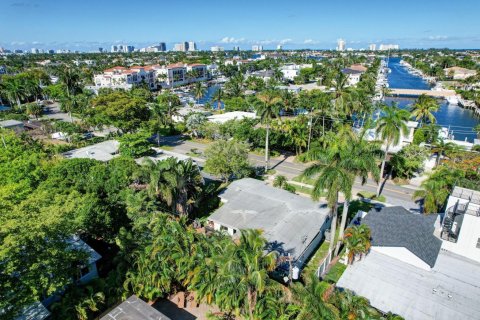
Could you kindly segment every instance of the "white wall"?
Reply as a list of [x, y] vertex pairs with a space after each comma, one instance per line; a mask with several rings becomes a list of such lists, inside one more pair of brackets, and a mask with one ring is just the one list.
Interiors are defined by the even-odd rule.
[[372, 246], [371, 250], [378, 252], [414, 266], [425, 270], [430, 271], [431, 267], [421, 259], [414, 254], [405, 247], [384, 247]]

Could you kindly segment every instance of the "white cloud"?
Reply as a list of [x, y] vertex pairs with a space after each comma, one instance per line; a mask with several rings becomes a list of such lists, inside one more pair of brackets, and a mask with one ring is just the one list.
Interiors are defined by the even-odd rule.
[[221, 43], [240, 43], [245, 41], [245, 38], [239, 38], [229, 37], [225, 37], [220, 40]]
[[429, 35], [428, 40], [439, 41], [447, 40], [450, 38], [447, 36], [438, 35], [434, 36], [430, 36]]
[[283, 39], [279, 41], [279, 44], [283, 45], [285, 44], [292, 43], [293, 41], [292, 39], [288, 38], [287, 39]]
[[315, 40], [311, 39], [305, 39], [304, 42], [304, 44], [313, 44], [317, 43]]

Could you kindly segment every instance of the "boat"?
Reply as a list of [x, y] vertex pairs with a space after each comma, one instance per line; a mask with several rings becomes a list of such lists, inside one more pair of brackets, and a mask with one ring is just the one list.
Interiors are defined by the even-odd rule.
[[446, 99], [449, 105], [457, 105], [459, 104], [459, 100], [457, 96], [455, 94], [454, 96], [450, 96], [446, 97]]

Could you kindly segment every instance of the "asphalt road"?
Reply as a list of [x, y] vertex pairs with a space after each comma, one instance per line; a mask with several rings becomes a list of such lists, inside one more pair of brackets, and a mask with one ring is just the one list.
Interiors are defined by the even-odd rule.
[[[382, 191], [382, 195], [385, 196], [387, 203], [394, 205], [400, 205], [410, 210], [419, 210], [419, 205], [412, 200], [414, 188], [399, 186], [387, 181]], [[283, 175], [290, 179], [300, 175], [307, 166], [306, 164], [298, 163], [287, 161], [286, 157], [270, 158], [270, 168], [275, 170], [279, 174]], [[182, 154], [191, 153], [192, 149], [195, 149], [202, 153], [208, 146], [207, 144], [186, 140], [182, 140], [180, 136], [175, 136], [171, 137], [163, 137], [160, 144], [169, 146], [173, 148], [173, 151]], [[369, 179], [366, 184], [362, 185], [359, 178], [354, 185], [354, 190], [355, 194], [360, 191], [367, 191], [376, 193], [377, 185], [375, 181]], [[253, 165], [263, 167], [265, 163], [264, 161], [264, 157], [256, 154], [250, 154], [249, 156], [250, 160]]]

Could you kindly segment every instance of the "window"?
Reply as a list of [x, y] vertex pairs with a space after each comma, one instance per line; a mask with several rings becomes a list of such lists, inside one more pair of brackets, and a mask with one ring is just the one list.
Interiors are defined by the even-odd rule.
[[476, 248], [479, 248], [480, 250], [480, 238], [478, 238], [476, 246]]

